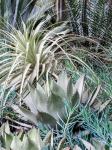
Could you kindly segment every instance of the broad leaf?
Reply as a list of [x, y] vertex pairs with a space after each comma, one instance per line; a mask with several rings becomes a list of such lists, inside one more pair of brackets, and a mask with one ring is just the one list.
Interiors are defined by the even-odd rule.
[[[29, 86], [30, 94], [29, 94], [31, 98], [29, 98], [28, 102], [26, 97], [25, 103], [29, 106], [29, 107], [33, 112], [34, 107], [37, 111], [37, 109], [40, 111], [45, 110], [43, 111], [47, 111], [46, 108], [47, 108], [47, 104], [48, 98], [44, 91], [42, 87], [37, 83], [37, 87], [35, 88], [31, 86]], [[28, 103], [29, 100], [31, 101], [29, 103], [32, 104], [31, 107]]]
[[60, 97], [66, 97], [65, 93], [63, 89], [64, 88], [61, 88], [59, 84], [58, 84], [54, 81], [52, 81], [51, 86], [51, 90], [54, 95], [58, 95]]
[[56, 119], [51, 115], [45, 112], [38, 112], [37, 118], [39, 122], [40, 120], [41, 122], [46, 124], [55, 125], [56, 123]]
[[34, 144], [36, 143], [32, 142], [28, 137], [28, 150], [40, 150], [42, 149], [38, 149], [37, 145], [40, 143]]
[[71, 102], [71, 107], [73, 107], [80, 103], [80, 97], [78, 91], [76, 91], [72, 97]]
[[84, 90], [84, 77], [86, 76], [82, 75], [76, 82], [75, 86], [74, 87], [74, 91], [78, 91], [80, 99], [82, 98], [82, 94]]
[[64, 70], [59, 76], [57, 83], [59, 86], [60, 84], [60, 87], [65, 91], [63, 92], [67, 93], [67, 89], [68, 81], [67, 74]]
[[16, 136], [14, 136], [12, 141], [10, 149], [11, 148], [13, 150], [18, 149], [16, 150], [21, 150], [22, 143], [20, 139]]
[[27, 146], [29, 146], [28, 139], [27, 135], [24, 135], [23, 138], [22, 143], [21, 150], [28, 150], [29, 147]]
[[53, 93], [52, 92], [49, 98], [47, 108], [49, 113], [53, 115], [51, 116], [55, 116], [53, 117], [58, 118], [58, 115], [61, 115], [61, 117], [63, 112], [64, 114], [64, 106], [63, 108], [64, 104], [64, 100], [63, 97], [61, 97], [57, 95], [56, 95]]
[[7, 134], [6, 132], [5, 137], [5, 141], [6, 145], [5, 145], [7, 150], [9, 150], [13, 139], [13, 136], [11, 134]]
[[67, 86], [67, 96], [70, 101], [73, 95], [73, 88], [72, 79], [70, 79]]
[[29, 139], [34, 143], [35, 143], [36, 146], [37, 144], [37, 148], [40, 149], [41, 149], [42, 145], [43, 146], [41, 137], [40, 136], [39, 128], [38, 130], [34, 128], [30, 130], [28, 134]]
[[12, 107], [15, 111], [16, 109], [16, 112], [23, 116], [27, 119], [31, 121], [35, 124], [37, 125], [37, 119], [35, 114], [34, 114], [30, 111], [22, 107], [20, 107], [16, 105], [12, 105]]

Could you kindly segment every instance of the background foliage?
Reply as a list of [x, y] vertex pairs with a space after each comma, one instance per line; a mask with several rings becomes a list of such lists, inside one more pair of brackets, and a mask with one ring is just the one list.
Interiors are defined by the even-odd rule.
[[33, 150], [49, 149], [66, 150], [70, 149], [79, 150], [83, 149], [92, 150], [111, 150], [112, 148], [112, 94], [112, 10], [112, 4], [111, 0], [82, 0], [23, 0], [0, 0], [0, 126], [0, 149], [5, 150], [15, 150], [18, 146], [18, 150], [22, 148], [28, 150], [29, 148]]

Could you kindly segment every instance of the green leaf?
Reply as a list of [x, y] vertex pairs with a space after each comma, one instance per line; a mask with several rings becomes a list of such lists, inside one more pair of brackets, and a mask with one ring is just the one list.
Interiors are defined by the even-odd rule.
[[70, 79], [68, 83], [67, 90], [67, 96], [70, 101], [73, 95], [73, 90], [72, 79]]
[[30, 111], [22, 107], [20, 107], [16, 105], [12, 105], [12, 108], [18, 113], [23, 116], [27, 119], [31, 121], [32, 121], [36, 126], [38, 122], [37, 121], [36, 115], [34, 114]]
[[6, 133], [5, 136], [5, 145], [7, 150], [10, 150], [11, 142], [12, 144], [13, 137], [10, 133], [10, 135]]
[[74, 85], [74, 89], [75, 93], [77, 91], [79, 94], [80, 100], [82, 98], [82, 94], [84, 89], [84, 77], [86, 76], [82, 75], [76, 82], [75, 87]]
[[58, 95], [60, 97], [65, 98], [66, 96], [64, 91], [63, 88], [60, 87], [59, 84], [58, 84], [54, 81], [52, 81], [51, 86], [51, 90], [54, 95]]
[[38, 130], [35, 128], [34, 128], [30, 130], [28, 134], [29, 139], [36, 145], [37, 145], [37, 148], [40, 149], [41, 149], [42, 145], [43, 146], [42, 142], [42, 138], [41, 140], [39, 129]]
[[10, 149], [11, 147], [11, 150], [17, 150], [15, 149], [20, 150], [21, 150], [22, 143], [18, 137], [16, 136], [14, 136], [12, 141], [11, 145]]
[[20, 110], [26, 118], [33, 122], [36, 126], [38, 122], [37, 121], [36, 115], [34, 114], [28, 110], [22, 107], [19, 107]]
[[55, 125], [56, 123], [56, 119], [51, 115], [45, 112], [38, 112], [37, 119], [41, 122], [46, 124]]
[[72, 97], [71, 102], [71, 106], [73, 107], [77, 105], [77, 103], [78, 105], [80, 101], [80, 97], [78, 92], [76, 91]]
[[109, 126], [111, 133], [112, 131], [112, 121], [109, 121]]
[[42, 149], [38, 149], [37, 144], [38, 146], [38, 143], [36, 144], [30, 139], [28, 137], [28, 150], [40, 150]]
[[66, 94], [67, 92], [67, 88], [68, 82], [67, 73], [64, 71], [62, 71], [62, 72], [59, 76], [57, 83], [64, 91]]
[[22, 142], [21, 150], [28, 150], [29, 147], [28, 138], [26, 134], [24, 134]]
[[62, 115], [64, 112], [64, 100], [62, 96], [62, 98], [59, 96], [53, 93], [51, 93], [51, 95], [49, 97], [47, 108], [49, 113], [53, 115], [51, 116], [55, 116], [53, 117], [58, 118], [58, 115], [62, 116]]
[[40, 85], [40, 84], [37, 83], [37, 85], [35, 89], [33, 86], [29, 86], [31, 99], [28, 100], [30, 100], [29, 103], [31, 104], [32, 103], [31, 107], [28, 103], [27, 99], [26, 98], [25, 102], [33, 112], [34, 107], [40, 111], [44, 110], [45, 111], [46, 111], [46, 107], [48, 99], [48, 98], [43, 89]]

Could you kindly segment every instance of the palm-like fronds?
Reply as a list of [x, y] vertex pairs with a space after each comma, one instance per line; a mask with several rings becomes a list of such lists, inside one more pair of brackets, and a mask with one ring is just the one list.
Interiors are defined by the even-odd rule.
[[[104, 42], [106, 40], [107, 44], [110, 40], [111, 42], [112, 34], [112, 25], [111, 20], [112, 14], [111, 9], [111, 5], [110, 1], [101, 0], [91, 1], [86, 0], [80, 1], [81, 0], [73, 1], [72, 0], [70, 1], [68, 0], [68, 3], [71, 7], [70, 11], [72, 15], [71, 16], [71, 22], [72, 22], [75, 33], [88, 36], [93, 36], [91, 37], [96, 38]], [[73, 17], [74, 15], [74, 19]]]
[[67, 14], [65, 10], [66, 8], [66, 0], [55, 0], [55, 7], [56, 15], [57, 19], [55, 20], [60, 21], [64, 21], [66, 17], [65, 13], [66, 14]]

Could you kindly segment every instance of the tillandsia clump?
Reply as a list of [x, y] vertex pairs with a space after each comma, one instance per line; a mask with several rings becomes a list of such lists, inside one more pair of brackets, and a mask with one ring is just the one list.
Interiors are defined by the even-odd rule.
[[56, 57], [55, 56], [55, 52], [57, 55], [57, 50], [60, 49], [60, 42], [63, 46], [64, 41], [63, 40], [64, 36], [69, 32], [69, 29], [66, 29], [66, 23], [60, 25], [55, 26], [51, 25], [50, 24], [51, 17], [49, 16], [46, 18], [42, 19], [41, 18], [39, 23], [34, 23], [34, 22], [29, 25], [26, 25], [22, 22], [23, 28], [22, 30], [18, 30], [12, 27], [11, 32], [0, 29], [0, 33], [3, 37], [2, 41], [0, 44], [1, 48], [0, 55], [0, 65], [1, 63], [0, 70], [1, 70], [0, 75], [0, 83], [6, 87], [6, 88], [15, 87], [20, 90], [20, 94], [21, 94], [23, 90], [30, 81], [31, 85], [34, 82], [39, 80], [44, 74], [47, 79], [48, 72], [49, 73], [53, 74], [54, 70], [56, 69], [57, 61]]
[[110, 101], [106, 101], [105, 103], [102, 103], [96, 99], [96, 97], [100, 89], [100, 86], [98, 86], [89, 96], [89, 94], [88, 90], [85, 90], [84, 79], [84, 75], [83, 75], [77, 80], [76, 84], [73, 84], [72, 79], [69, 79], [67, 76], [66, 72], [62, 72], [59, 76], [57, 80], [58, 81], [56, 81], [52, 79], [43, 86], [42, 86], [38, 83], [37, 82], [36, 88], [31, 86], [29, 86], [29, 90], [30, 92], [27, 96], [23, 97], [23, 101], [26, 105], [28, 108], [21, 106], [13, 105], [12, 106], [15, 111], [23, 116], [32, 122], [36, 125], [37, 125], [39, 121], [45, 123], [45, 124], [49, 124], [54, 126], [59, 120], [61, 117], [62, 119], [66, 118], [65, 113], [66, 115], [66, 108], [68, 105], [70, 109], [74, 109], [78, 107], [80, 104], [84, 106], [85, 107], [89, 106], [94, 111], [96, 111], [101, 112], [107, 105]]

